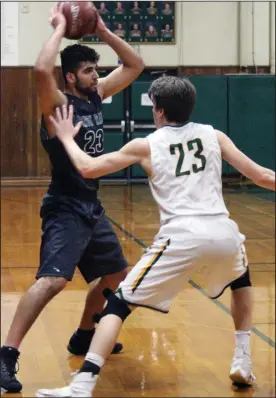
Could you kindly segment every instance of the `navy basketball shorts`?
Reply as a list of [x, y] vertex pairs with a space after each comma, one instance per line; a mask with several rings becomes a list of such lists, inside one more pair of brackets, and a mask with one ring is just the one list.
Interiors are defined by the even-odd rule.
[[93, 220], [93, 216], [86, 217], [77, 211], [66, 206], [56, 206], [49, 211], [42, 213], [42, 238], [40, 252], [40, 265], [36, 277], [37, 279], [48, 276], [57, 277], [62, 277], [70, 281], [72, 280], [76, 267], [78, 267], [87, 284], [91, 282], [97, 278], [119, 272], [127, 268], [128, 265], [124, 257], [120, 243], [112, 227], [103, 212], [98, 218]]

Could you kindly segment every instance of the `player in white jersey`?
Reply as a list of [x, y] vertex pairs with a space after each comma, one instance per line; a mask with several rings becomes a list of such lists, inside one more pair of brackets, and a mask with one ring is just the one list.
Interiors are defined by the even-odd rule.
[[250, 385], [253, 380], [250, 352], [250, 338], [252, 303], [249, 273], [245, 250], [243, 244], [245, 237], [239, 232], [237, 224], [229, 219], [222, 195], [221, 171], [223, 158], [244, 175], [261, 187], [275, 190], [275, 173], [258, 165], [237, 149], [227, 136], [209, 126], [188, 122], [196, 101], [195, 87], [187, 80], [174, 77], [162, 77], [153, 82], [149, 91], [149, 95], [153, 102], [153, 115], [157, 130], [144, 139], [135, 139], [123, 147], [120, 151], [92, 158], [82, 152], [72, 138], [78, 133], [79, 126], [74, 127], [72, 123], [73, 108], [63, 108], [62, 113], [57, 109], [56, 119], [51, 118], [56, 128], [56, 134], [63, 144], [74, 165], [83, 176], [94, 178], [117, 171], [136, 163], [140, 164], [148, 174], [150, 187], [160, 211], [161, 225], [152, 245], [133, 268], [115, 293], [104, 291], [107, 301], [104, 311], [96, 317], [99, 324], [82, 367], [69, 386], [52, 390], [40, 390], [35, 394], [39, 397], [84, 397], [91, 396], [101, 368], [113, 348], [124, 320], [138, 306], [146, 307], [167, 313], [174, 298], [195, 270], [200, 270], [206, 277], [208, 294], [212, 298], [217, 298], [229, 284], [232, 290], [232, 314], [236, 331], [236, 348], [230, 371], [232, 381]]

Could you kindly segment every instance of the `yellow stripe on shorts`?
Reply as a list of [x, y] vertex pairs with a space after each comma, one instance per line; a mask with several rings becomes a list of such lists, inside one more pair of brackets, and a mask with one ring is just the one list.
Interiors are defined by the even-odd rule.
[[136, 290], [152, 267], [160, 258], [170, 243], [170, 239], [168, 239], [164, 244], [160, 250], [156, 253], [155, 253], [153, 257], [143, 268], [140, 274], [136, 279], [132, 287], [132, 294]]

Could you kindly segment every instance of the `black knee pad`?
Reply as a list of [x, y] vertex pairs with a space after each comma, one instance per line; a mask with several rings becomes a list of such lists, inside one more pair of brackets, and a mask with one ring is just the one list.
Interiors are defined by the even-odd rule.
[[231, 283], [230, 288], [231, 286], [231, 290], [236, 290], [245, 287], [250, 287], [251, 285], [250, 275], [249, 273], [249, 269], [247, 266], [247, 271], [240, 277]]
[[123, 300], [117, 297], [109, 288], [103, 290], [103, 294], [107, 299], [107, 303], [104, 309], [101, 313], [94, 313], [93, 318], [94, 322], [99, 323], [100, 319], [107, 315], [111, 314], [116, 315], [121, 318], [123, 322], [128, 316], [131, 312], [126, 302]]

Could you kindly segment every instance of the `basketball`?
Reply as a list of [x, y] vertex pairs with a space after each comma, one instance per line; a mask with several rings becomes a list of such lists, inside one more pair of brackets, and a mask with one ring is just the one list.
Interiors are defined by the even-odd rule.
[[69, 39], [79, 39], [86, 35], [93, 34], [96, 28], [97, 24], [98, 14], [96, 9], [91, 2], [87, 1], [83, 2], [82, 1], [74, 2], [66, 1], [68, 2], [58, 2], [58, 9], [62, 12], [66, 19], [66, 31], [64, 36]]

